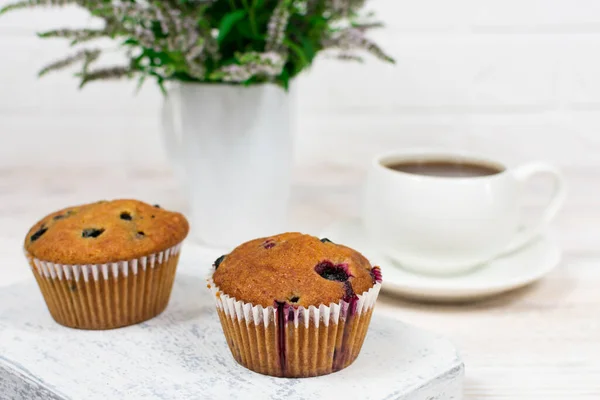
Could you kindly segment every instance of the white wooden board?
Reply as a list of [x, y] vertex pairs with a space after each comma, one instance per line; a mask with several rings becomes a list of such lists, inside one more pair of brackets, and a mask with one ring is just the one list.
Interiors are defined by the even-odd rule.
[[[0, 399], [61, 399], [84, 400], [129, 399], [354, 399], [462, 400], [463, 364], [455, 348], [445, 339], [377, 314], [376, 307], [371, 327], [360, 356], [355, 363], [345, 370], [323, 377], [303, 379], [280, 379], [257, 374], [237, 365], [230, 354], [203, 278], [216, 253], [191, 246], [184, 246], [178, 276], [169, 307], [162, 315], [146, 323], [118, 330], [94, 332], [69, 329], [58, 325], [50, 318], [33, 278], [24, 278], [0, 289]], [[10, 275], [23, 277], [23, 270], [28, 268], [24, 260], [3, 260]]]

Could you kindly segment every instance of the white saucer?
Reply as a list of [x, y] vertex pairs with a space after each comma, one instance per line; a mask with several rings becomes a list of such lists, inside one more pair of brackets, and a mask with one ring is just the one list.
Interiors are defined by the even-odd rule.
[[354, 248], [359, 251], [373, 263], [381, 266], [383, 275], [382, 291], [419, 300], [450, 301], [461, 301], [481, 299], [519, 288], [535, 282], [549, 273], [560, 264], [562, 250], [549, 234], [544, 235], [519, 251], [493, 261], [467, 274], [447, 277], [437, 277], [417, 274], [402, 268], [371, 245], [362, 228], [362, 222], [358, 219], [347, 219], [334, 224], [325, 230], [320, 236]]

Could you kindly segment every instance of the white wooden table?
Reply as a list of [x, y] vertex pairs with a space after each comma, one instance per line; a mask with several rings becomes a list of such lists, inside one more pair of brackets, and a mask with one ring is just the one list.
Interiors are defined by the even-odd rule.
[[[458, 346], [465, 360], [466, 368], [465, 398], [481, 400], [491, 399], [552, 400], [600, 399], [600, 198], [597, 187], [600, 180], [600, 171], [580, 170], [566, 170], [572, 191], [567, 206], [556, 224], [565, 254], [562, 266], [542, 281], [529, 288], [478, 304], [444, 306], [429, 304], [417, 304], [383, 296], [378, 307], [378, 311], [431, 331], [444, 334]], [[0, 238], [22, 239], [31, 224], [45, 213], [72, 203], [120, 197], [133, 197], [185, 211], [186, 205], [169, 171], [143, 170], [59, 169], [58, 170], [22, 169], [0, 169]], [[363, 175], [363, 171], [319, 165], [318, 170], [305, 169], [297, 172], [290, 229], [316, 234], [330, 222], [347, 215], [356, 215], [358, 208], [358, 191]]]

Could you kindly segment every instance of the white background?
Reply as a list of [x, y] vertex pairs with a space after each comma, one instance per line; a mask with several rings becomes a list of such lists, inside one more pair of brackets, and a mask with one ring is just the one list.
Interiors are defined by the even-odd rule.
[[[566, 167], [587, 167], [600, 165], [600, 34], [600, 0], [375, 0], [368, 2], [388, 26], [372, 36], [399, 61], [393, 66], [370, 60], [365, 66], [321, 59], [298, 81], [300, 118], [296, 149], [298, 165], [325, 164], [332, 166], [364, 165], [376, 152], [396, 147], [430, 145], [482, 150], [507, 160], [520, 162], [532, 159], [544, 159]], [[136, 96], [134, 82], [95, 83], [80, 91], [71, 70], [38, 79], [35, 74], [43, 65], [67, 53], [67, 45], [59, 39], [43, 40], [35, 36], [35, 31], [66, 26], [85, 26], [89, 21], [86, 13], [71, 8], [46, 11], [20, 11], [0, 17], [0, 165], [115, 165], [162, 167], [168, 165], [162, 148], [158, 120], [161, 96], [152, 81]]]

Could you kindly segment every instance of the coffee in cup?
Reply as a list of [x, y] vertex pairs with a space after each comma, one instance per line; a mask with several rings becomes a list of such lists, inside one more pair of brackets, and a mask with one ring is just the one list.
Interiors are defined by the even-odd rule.
[[[525, 246], [538, 236], [554, 218], [564, 203], [566, 192], [564, 178], [557, 168], [549, 164], [537, 162], [511, 168], [497, 161], [475, 154], [426, 149], [415, 149], [392, 152], [376, 157], [371, 166], [367, 178], [363, 214], [363, 220], [366, 232], [375, 245], [405, 268], [420, 272], [434, 274], [454, 274], [468, 271], [497, 257]], [[539, 222], [533, 226], [522, 228], [522, 206], [524, 185], [533, 177], [540, 174], [551, 175], [555, 183], [555, 191]]]

